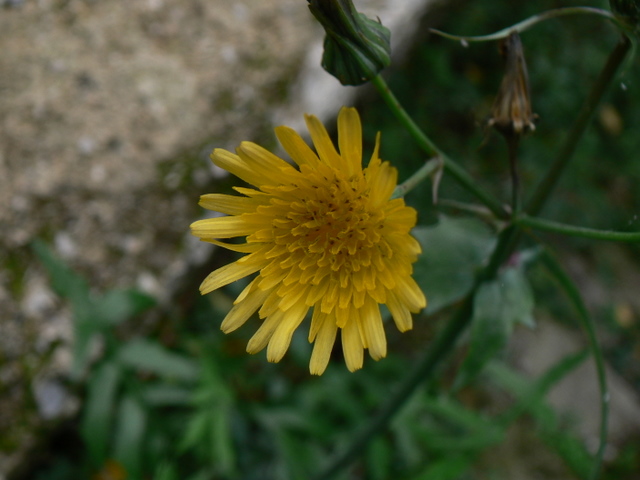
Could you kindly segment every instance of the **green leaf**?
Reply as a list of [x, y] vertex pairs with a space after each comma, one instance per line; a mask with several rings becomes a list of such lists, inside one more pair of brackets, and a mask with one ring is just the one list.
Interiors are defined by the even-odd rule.
[[531, 327], [535, 325], [533, 318], [533, 311], [534, 303], [532, 290], [521, 268], [517, 267], [511, 267], [502, 271], [495, 280], [486, 282], [479, 287], [474, 299], [474, 309], [470, 335], [469, 352], [462, 365], [455, 383], [455, 388], [459, 388], [469, 382], [478, 375], [489, 361], [503, 350], [512, 332], [514, 323], [521, 323]]
[[51, 285], [55, 292], [61, 297], [67, 299], [72, 302], [74, 309], [85, 308], [90, 302], [90, 297], [89, 288], [84, 278], [76, 273], [57, 257], [43, 241], [36, 239], [31, 246], [46, 269], [51, 281]]
[[471, 459], [464, 456], [456, 455], [454, 456], [445, 458], [431, 463], [423, 470], [414, 477], [414, 480], [458, 480], [464, 472], [471, 467]]
[[479, 288], [474, 298], [474, 309], [470, 334], [469, 351], [460, 368], [453, 389], [458, 389], [465, 385], [478, 375], [488, 361], [504, 349], [511, 332], [512, 320], [508, 315], [509, 311], [501, 284], [498, 280], [483, 283]]
[[210, 411], [198, 411], [197, 413], [191, 416], [189, 422], [177, 448], [179, 452], [183, 453], [190, 449], [196, 447], [205, 443], [208, 431], [207, 427], [210, 423]]
[[151, 297], [143, 293], [130, 289], [132, 290], [111, 290], [95, 301], [95, 307], [96, 311], [100, 312], [100, 321], [106, 325], [116, 325], [141, 313], [155, 305], [155, 300]]
[[427, 312], [432, 314], [462, 298], [470, 291], [473, 286], [476, 270], [486, 262], [495, 244], [495, 236], [485, 224], [473, 218], [454, 219], [443, 216], [437, 225], [428, 227], [419, 227], [413, 230], [413, 234], [420, 243], [423, 251], [414, 267], [414, 277], [425, 293], [428, 301]]
[[393, 450], [386, 438], [379, 436], [371, 441], [367, 450], [367, 462], [369, 475], [372, 480], [383, 480], [389, 478], [390, 469], [392, 461], [391, 454]]
[[192, 390], [164, 383], [146, 385], [142, 392], [142, 396], [145, 403], [151, 406], [187, 406], [191, 405], [193, 398], [193, 394]]
[[535, 321], [533, 317], [533, 311], [535, 303], [531, 286], [524, 273], [522, 268], [514, 267], [504, 270], [499, 276], [499, 280], [503, 291], [502, 295], [503, 299], [503, 315], [507, 317], [512, 324], [520, 323], [531, 328], [535, 327]]
[[130, 396], [127, 396], [122, 399], [118, 410], [117, 427], [115, 441], [115, 452], [114, 456], [117, 461], [122, 464], [128, 473], [128, 478], [142, 478], [141, 469], [142, 454], [145, 440], [144, 436], [146, 425], [146, 415], [142, 407], [138, 401]]
[[117, 389], [121, 373], [116, 364], [107, 363], [95, 370], [89, 381], [87, 398], [81, 421], [81, 434], [89, 453], [90, 459], [95, 467], [102, 465], [106, 459], [106, 455], [112, 426]]
[[214, 408], [211, 412], [212, 415], [210, 429], [211, 427], [212, 451], [213, 456], [212, 458], [221, 472], [226, 476], [230, 476], [234, 471], [235, 467], [235, 451], [232, 439], [231, 430], [231, 425], [232, 411], [228, 408]]
[[165, 377], [171, 377], [184, 380], [191, 381], [197, 380], [199, 373], [199, 369], [196, 363], [186, 357], [170, 351], [157, 343], [146, 339], [136, 339], [126, 344], [121, 348], [118, 358], [121, 363], [133, 368], [153, 373]]

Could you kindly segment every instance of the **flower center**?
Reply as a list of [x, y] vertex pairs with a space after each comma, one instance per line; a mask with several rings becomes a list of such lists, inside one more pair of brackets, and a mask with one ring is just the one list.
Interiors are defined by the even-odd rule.
[[370, 264], [372, 249], [378, 249], [384, 225], [385, 216], [382, 211], [371, 211], [367, 183], [362, 174], [348, 177], [341, 172], [332, 169], [329, 173], [312, 175], [304, 185], [295, 185], [294, 200], [287, 203], [286, 214], [275, 216], [273, 223], [276, 243], [287, 245], [289, 252], [301, 250], [319, 266], [331, 265], [331, 270], [339, 270], [344, 264], [348, 270], [359, 270], [361, 259], [365, 258], [364, 265]]

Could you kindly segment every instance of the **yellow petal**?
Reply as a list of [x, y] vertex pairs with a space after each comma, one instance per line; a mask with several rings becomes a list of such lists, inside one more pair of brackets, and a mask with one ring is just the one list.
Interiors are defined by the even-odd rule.
[[386, 304], [392, 316], [396, 326], [401, 333], [412, 329], [413, 323], [411, 313], [405, 304], [399, 301], [393, 291], [387, 291], [387, 300]]
[[305, 115], [306, 123], [310, 134], [319, 157], [322, 162], [337, 169], [341, 168], [342, 161], [335, 148], [324, 126], [315, 116], [309, 115]]
[[361, 368], [363, 364], [363, 347], [357, 322], [351, 320], [341, 331], [342, 347], [346, 365], [349, 371], [353, 372]]
[[293, 334], [307, 314], [309, 308], [303, 303], [298, 303], [293, 307], [286, 311], [283, 317], [272, 336], [269, 342], [267, 350], [267, 360], [270, 362], [279, 362], [286, 352], [290, 344]]
[[361, 323], [361, 329], [364, 336], [364, 343], [368, 347], [370, 355], [375, 361], [385, 357], [387, 352], [387, 345], [386, 338], [378, 304], [370, 298], [360, 311], [359, 319]]
[[227, 217], [210, 218], [197, 221], [191, 224], [191, 233], [195, 236], [199, 237], [204, 240], [211, 239], [230, 238], [240, 236], [246, 236], [252, 233], [256, 230], [256, 219], [246, 218], [243, 216], [225, 216]]
[[297, 132], [290, 128], [285, 126], [280, 126], [275, 129], [276, 136], [285, 150], [294, 162], [300, 166], [307, 165], [314, 167], [319, 163], [318, 157], [300, 136]]
[[277, 310], [274, 313], [266, 318], [256, 332], [249, 341], [246, 349], [248, 353], [255, 354], [267, 346], [274, 332], [284, 316], [284, 312]]
[[350, 176], [362, 170], [362, 130], [359, 116], [355, 108], [342, 107], [338, 116], [338, 136], [340, 155], [343, 161], [343, 167]]
[[[261, 262], [257, 261], [246, 261], [242, 263], [238, 261], [228, 264], [214, 271], [207, 276], [200, 286], [200, 291], [202, 295], [206, 294], [228, 284], [245, 277], [259, 270], [261, 266]], [[251, 254], [247, 257], [250, 257], [255, 254]]]
[[231, 332], [242, 326], [257, 310], [271, 292], [269, 291], [263, 291], [258, 288], [256, 288], [233, 307], [226, 316], [221, 325], [221, 330], [225, 333]]
[[423, 309], [426, 308], [427, 302], [425, 297], [419, 286], [417, 284], [412, 277], [408, 276], [398, 277], [398, 286], [394, 291], [398, 298], [411, 312], [418, 313]]
[[325, 317], [321, 325], [315, 341], [310, 363], [310, 373], [313, 375], [321, 375], [325, 370], [329, 362], [335, 341], [337, 330], [337, 326], [329, 318]]
[[214, 164], [227, 171], [248, 183], [258, 187], [265, 183], [267, 180], [258, 173], [244, 160], [237, 155], [223, 149], [214, 149], [214, 150], [210, 157]]
[[246, 212], [253, 212], [262, 202], [252, 198], [243, 197], [223, 194], [205, 194], [200, 197], [199, 205], [207, 209], [230, 215], [239, 215]]
[[286, 162], [259, 145], [251, 142], [242, 142], [240, 146], [236, 150], [239, 156], [256, 176], [260, 178], [259, 183], [249, 182], [257, 186], [271, 185], [274, 186], [288, 184], [294, 179], [299, 178], [299, 172]]

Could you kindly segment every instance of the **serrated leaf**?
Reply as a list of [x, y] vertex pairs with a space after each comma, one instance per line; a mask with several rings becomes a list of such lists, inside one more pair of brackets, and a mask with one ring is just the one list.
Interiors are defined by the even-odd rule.
[[199, 373], [199, 368], [197, 364], [190, 359], [169, 350], [157, 343], [146, 339], [133, 340], [126, 344], [120, 349], [118, 357], [119, 361], [124, 365], [137, 369], [153, 373], [165, 377], [171, 377], [190, 381], [197, 380]]
[[437, 225], [428, 227], [419, 227], [413, 230], [413, 234], [421, 244], [423, 252], [414, 266], [414, 277], [427, 297], [428, 302], [427, 313], [434, 313], [464, 297], [472, 288], [477, 269], [486, 262], [495, 245], [495, 236], [485, 224], [473, 218], [453, 219], [443, 216]]

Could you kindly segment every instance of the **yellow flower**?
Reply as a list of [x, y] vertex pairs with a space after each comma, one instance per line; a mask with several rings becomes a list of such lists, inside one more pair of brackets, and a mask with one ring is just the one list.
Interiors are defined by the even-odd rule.
[[[363, 366], [363, 348], [376, 360], [386, 356], [387, 346], [379, 304], [386, 304], [400, 332], [412, 329], [411, 312], [417, 313], [426, 307], [426, 298], [411, 276], [412, 266], [421, 250], [419, 244], [409, 233], [416, 222], [416, 210], [406, 206], [403, 199], [390, 199], [397, 182], [397, 170], [378, 158], [379, 136], [367, 168], [362, 168], [362, 136], [360, 120], [356, 109], [344, 107], [338, 117], [339, 154], [324, 127], [314, 115], [305, 117], [317, 154], [290, 128], [282, 126], [275, 129], [277, 138], [297, 165], [298, 169], [254, 143], [242, 142], [236, 154], [216, 148], [211, 156], [213, 163], [257, 188], [234, 187], [240, 195], [210, 194], [201, 196], [200, 206], [229, 215], [197, 221], [191, 225], [192, 233], [203, 240], [247, 255], [234, 262], [215, 270], [203, 282], [199, 290], [205, 294], [254, 273], [259, 273], [241, 293], [221, 325], [225, 334], [241, 327], [256, 310], [263, 322], [248, 343], [247, 351], [254, 354], [267, 346], [267, 360], [278, 363], [288, 349], [293, 333], [313, 308], [308, 341], [315, 342], [310, 362], [310, 373], [320, 375], [326, 368], [339, 328], [347, 368], [352, 372]], [[219, 240], [246, 236], [246, 243], [228, 244]]]

